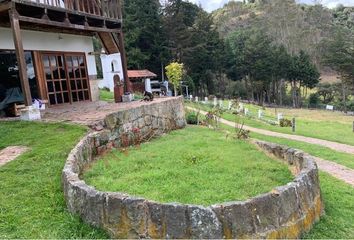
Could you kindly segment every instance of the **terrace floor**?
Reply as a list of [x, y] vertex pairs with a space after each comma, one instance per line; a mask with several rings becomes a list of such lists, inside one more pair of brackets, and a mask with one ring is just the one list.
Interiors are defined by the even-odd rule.
[[128, 103], [110, 103], [102, 101], [94, 102], [85, 102], [55, 106], [48, 108], [42, 112], [42, 120], [52, 122], [70, 122], [78, 124], [85, 125], [92, 127], [99, 124], [105, 117], [107, 115], [111, 113], [116, 112], [120, 110], [124, 110], [138, 107], [143, 105], [147, 105], [165, 101], [171, 99], [171, 97], [163, 97], [159, 98], [155, 98], [152, 102], [135, 101]]

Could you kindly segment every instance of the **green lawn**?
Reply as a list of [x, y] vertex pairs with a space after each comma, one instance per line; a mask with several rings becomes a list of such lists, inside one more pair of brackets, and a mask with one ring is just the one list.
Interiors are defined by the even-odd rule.
[[320, 222], [316, 224], [310, 232], [304, 236], [304, 238], [317, 239], [354, 239], [354, 187], [344, 183], [329, 175], [321, 172], [320, 177], [321, 186], [325, 207], [325, 216], [321, 218]]
[[[283, 138], [273, 137], [251, 132], [250, 137], [255, 139], [286, 145], [293, 148], [300, 149], [309, 154], [329, 161], [332, 161], [345, 166], [349, 168], [354, 169], [354, 158], [352, 154], [342, 153], [343, 152], [338, 152], [329, 148], [323, 147], [318, 145], [305, 143], [300, 141], [290, 140]], [[228, 132], [231, 133], [235, 131], [233, 127], [223, 124], [222, 123], [221, 127]]]
[[0, 167], [0, 239], [9, 238], [101, 238], [107, 237], [103, 231], [95, 229], [83, 223], [78, 217], [74, 216], [67, 212], [61, 185], [61, 172], [68, 154], [74, 146], [87, 130], [81, 127], [63, 124], [51, 124], [19, 122], [0, 122], [0, 149], [13, 145], [21, 145], [30, 147], [31, 150], [10, 163]]
[[[353, 117], [338, 115], [338, 122], [333, 115], [337, 113], [323, 113], [323, 111], [297, 110], [288, 110], [288, 114], [292, 114], [297, 117], [297, 128], [295, 133], [292, 133], [291, 127], [285, 128], [274, 126], [269, 124], [252, 118], [241, 116], [242, 121], [247, 125], [252, 127], [264, 129], [282, 133], [293, 134], [322, 139], [347, 144], [354, 145], [354, 134], [352, 131], [352, 125]], [[187, 102], [186, 105], [208, 111], [211, 106], [207, 105], [191, 103]], [[231, 121], [235, 121], [235, 115], [226, 111], [222, 117], [227, 120]], [[255, 112], [257, 105], [251, 108]], [[268, 110], [268, 114], [271, 115], [270, 110]], [[285, 109], [280, 109], [279, 112], [283, 110], [285, 111]], [[304, 111], [303, 115], [300, 111]], [[289, 120], [292, 116], [288, 116]]]
[[314, 156], [330, 161], [332, 161], [345, 166], [349, 168], [354, 169], [354, 157], [353, 155], [335, 151], [331, 149], [317, 145], [296, 141], [273, 137], [263, 135], [255, 133], [251, 133], [251, 137], [254, 138], [265, 141], [277, 143], [289, 146], [298, 149], [300, 149]]
[[114, 93], [106, 90], [100, 89], [100, 100], [103, 101], [110, 102], [114, 102]]
[[118, 151], [114, 151], [95, 163], [84, 175], [84, 179], [90, 184], [101, 190], [125, 192], [135, 195], [162, 202], [174, 202], [207, 205], [236, 200], [242, 200], [270, 191], [273, 187], [283, 185], [289, 182], [293, 179], [287, 165], [270, 158], [251, 144], [246, 141], [227, 139], [224, 133], [200, 127], [189, 127], [185, 129], [173, 132], [149, 143], [142, 144], [139, 148], [131, 148], [128, 154]]
[[[114, 98], [114, 93], [103, 89], [100, 89], [100, 100], [103, 101], [109, 102], [111, 103], [115, 101]], [[143, 95], [140, 93], [136, 92], [135, 94], [134, 92], [134, 100], [136, 101], [141, 100], [143, 99]]]
[[[324, 172], [320, 172], [320, 181], [325, 207], [325, 216], [321, 218], [321, 221], [314, 226], [314, 227], [309, 233], [305, 234], [304, 238], [315, 239], [354, 239], [354, 187], [351, 186], [335, 178]], [[295, 141], [279, 138], [266, 136], [259, 134], [251, 133], [251, 137], [262, 140], [276, 143], [300, 149], [315, 156], [330, 160], [354, 169], [354, 160], [353, 155], [340, 153], [327, 148]], [[225, 125], [221, 126], [228, 131], [232, 131], [234, 129]]]
[[[61, 186], [61, 172], [68, 153], [75, 144], [87, 130], [81, 127], [63, 124], [53, 124], [14, 122], [0, 122], [0, 149], [13, 145], [22, 145], [29, 146], [32, 150], [23, 155], [14, 161], [0, 168], [0, 239], [7, 238], [108, 238], [104, 232], [91, 227], [83, 223], [76, 217], [67, 212]], [[316, 239], [321, 238], [354, 238], [354, 188], [324, 173], [320, 173], [321, 186], [325, 205], [326, 214], [310, 233], [303, 237]], [[107, 162], [106, 168], [117, 163], [117, 156], [124, 158], [135, 156], [135, 150], [131, 150], [127, 157], [118, 152], [114, 153], [114, 158]], [[178, 165], [188, 167], [193, 166], [189, 160], [193, 159], [185, 153]], [[175, 144], [168, 157], [172, 159], [174, 148], [177, 152], [187, 153], [186, 149]], [[260, 154], [246, 144], [242, 144], [241, 149], [250, 149], [251, 154]], [[290, 142], [281, 139], [265, 137], [269, 140], [285, 144]], [[195, 176], [187, 173], [178, 184], [183, 184], [185, 177], [188, 181]], [[142, 159], [160, 152], [160, 148], [156, 148], [150, 155], [143, 155]], [[214, 156], [200, 150], [196, 156]], [[235, 150], [230, 153], [238, 159], [241, 155]], [[223, 169], [227, 166], [223, 163], [216, 166], [216, 169]], [[144, 151], [145, 146], [152, 145], [161, 140], [157, 140], [152, 143], [144, 145], [140, 149]], [[139, 160], [150, 166], [150, 160]], [[203, 178], [196, 184], [203, 184], [207, 179]], [[256, 188], [252, 178], [249, 187]], [[177, 140], [184, 136], [178, 136], [177, 132], [173, 132]], [[203, 162], [196, 163], [198, 169]], [[200, 149], [197, 143], [194, 149]], [[262, 164], [257, 164], [257, 168], [261, 168]], [[137, 165], [133, 165], [134, 169], [139, 169]], [[178, 166], [172, 166], [171, 169], [178, 168]], [[163, 141], [171, 135], [166, 135]], [[220, 134], [220, 140], [225, 140]], [[320, 155], [321, 149], [316, 150]], [[252, 135], [254, 137], [261, 138], [260, 136]], [[234, 182], [233, 187], [237, 186]]]

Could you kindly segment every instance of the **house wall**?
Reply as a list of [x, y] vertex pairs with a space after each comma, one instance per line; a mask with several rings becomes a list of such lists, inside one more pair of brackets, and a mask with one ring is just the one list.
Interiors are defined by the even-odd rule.
[[[87, 36], [75, 35], [52, 33], [42, 32], [25, 30], [21, 30], [23, 42], [24, 50], [52, 51], [73, 52], [85, 52], [86, 56], [87, 63], [88, 73], [91, 79], [96, 78], [97, 74], [95, 57], [87, 54], [94, 51], [93, 46], [92, 37]], [[0, 49], [6, 49], [10, 50], [15, 49], [13, 39], [12, 30], [9, 28], [0, 28]]]
[[[119, 75], [121, 80], [124, 80], [123, 71], [121, 57], [120, 53], [115, 53], [117, 54], [109, 54], [111, 55], [102, 54], [101, 57], [102, 67], [103, 79], [99, 81], [99, 85], [100, 89], [105, 87], [110, 89], [110, 91], [114, 91], [114, 87], [113, 78], [115, 74]], [[112, 69], [112, 62], [114, 66], [114, 69]]]

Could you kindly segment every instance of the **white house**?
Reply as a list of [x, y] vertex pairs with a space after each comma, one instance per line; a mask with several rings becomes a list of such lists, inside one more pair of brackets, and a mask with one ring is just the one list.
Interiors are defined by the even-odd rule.
[[[122, 20], [120, 0], [101, 1], [97, 0], [71, 1], [65, 1], [23, 0], [19, 1], [9, 0], [0, 0], [0, 49], [0, 105], [3, 109], [19, 102], [19, 96], [23, 98], [22, 103], [30, 107], [34, 98], [48, 101], [49, 106], [61, 104], [71, 104], [77, 102], [97, 100], [92, 92], [91, 83], [97, 82], [97, 76], [95, 56], [93, 44], [93, 37], [98, 36], [106, 52], [115, 59], [122, 53], [122, 61], [125, 62], [125, 56], [122, 31]], [[119, 72], [121, 79], [126, 79], [127, 88], [130, 88], [127, 69], [121, 67], [116, 69], [120, 64], [112, 59], [114, 67], [113, 72]], [[14, 88], [18, 94], [16, 100], [10, 98]], [[112, 67], [111, 63], [106, 67]]]
[[103, 79], [99, 81], [99, 87], [102, 88], [109, 88], [111, 92], [112, 91], [114, 90], [114, 86], [113, 79], [114, 75], [118, 74], [120, 77], [120, 79], [124, 79], [123, 68], [122, 66], [121, 55], [120, 53], [116, 53], [114, 54], [101, 54], [100, 59], [101, 57], [102, 69]]

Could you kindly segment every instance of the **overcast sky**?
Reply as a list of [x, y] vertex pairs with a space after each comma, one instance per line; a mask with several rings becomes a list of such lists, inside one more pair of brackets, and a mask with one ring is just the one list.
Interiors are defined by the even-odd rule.
[[[201, 4], [207, 11], [211, 11], [221, 7], [230, 0], [188, 0], [191, 2], [197, 3], [197, 4], [201, 3]], [[322, 0], [321, 3], [331, 8], [335, 7], [336, 5], [340, 3], [346, 6], [354, 6], [354, 0]], [[313, 0], [297, 0], [298, 2], [305, 3], [312, 3], [315, 1]]]

